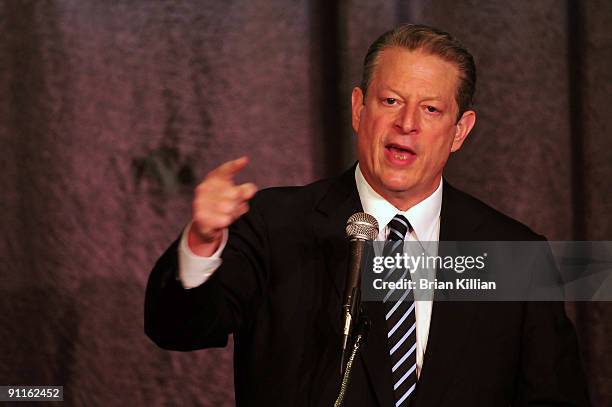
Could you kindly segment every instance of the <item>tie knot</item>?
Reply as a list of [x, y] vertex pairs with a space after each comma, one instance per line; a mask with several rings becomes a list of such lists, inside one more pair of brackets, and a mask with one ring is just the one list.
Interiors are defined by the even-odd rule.
[[404, 240], [406, 233], [412, 230], [411, 226], [407, 219], [402, 215], [397, 215], [388, 223], [389, 233], [388, 240], [392, 240], [395, 241], [400, 240]]

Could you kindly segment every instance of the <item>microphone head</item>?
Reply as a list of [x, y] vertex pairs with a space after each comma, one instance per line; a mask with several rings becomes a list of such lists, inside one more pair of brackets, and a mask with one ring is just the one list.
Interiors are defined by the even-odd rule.
[[371, 215], [363, 212], [359, 212], [350, 216], [346, 225], [346, 231], [347, 237], [351, 240], [357, 239], [370, 241], [376, 239], [379, 233], [379, 226], [377, 220]]

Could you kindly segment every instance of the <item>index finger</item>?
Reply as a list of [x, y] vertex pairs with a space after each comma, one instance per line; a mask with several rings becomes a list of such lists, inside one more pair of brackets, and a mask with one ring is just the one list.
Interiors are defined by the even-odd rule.
[[228, 161], [211, 171], [211, 174], [217, 176], [225, 178], [232, 178], [248, 164], [248, 156], [243, 156], [234, 160]]

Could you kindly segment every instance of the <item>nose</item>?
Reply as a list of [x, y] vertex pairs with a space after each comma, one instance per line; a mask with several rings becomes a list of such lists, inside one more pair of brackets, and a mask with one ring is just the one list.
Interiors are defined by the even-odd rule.
[[399, 111], [395, 122], [395, 126], [398, 131], [404, 134], [414, 133], [418, 132], [418, 109], [414, 106], [410, 106], [407, 104]]

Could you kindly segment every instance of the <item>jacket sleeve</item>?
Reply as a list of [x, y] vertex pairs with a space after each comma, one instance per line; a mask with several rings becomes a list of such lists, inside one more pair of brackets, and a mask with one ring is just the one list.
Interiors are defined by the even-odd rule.
[[149, 277], [146, 292], [144, 317], [145, 333], [161, 348], [172, 350], [187, 351], [211, 347], [224, 347], [227, 343], [228, 335], [237, 332], [244, 326], [250, 323], [252, 314], [263, 294], [267, 278], [267, 235], [263, 220], [253, 199], [250, 211], [230, 226], [228, 243], [222, 254], [222, 264], [206, 282], [196, 288], [184, 289], [178, 278], [178, 240], [171, 245], [156, 263]]
[[[524, 315], [521, 344], [521, 368], [519, 372], [517, 397], [513, 406], [561, 406], [584, 407], [590, 406], [587, 386], [579, 354], [577, 337], [573, 325], [566, 315], [563, 302], [548, 300], [541, 294], [541, 298], [524, 303]], [[543, 281], [549, 282], [556, 281], [556, 285], [562, 292], [562, 281], [547, 244], [546, 249], [540, 251], [541, 255], [537, 256], [535, 269], [542, 275], [547, 276]], [[561, 293], [553, 298], [563, 298]]]

